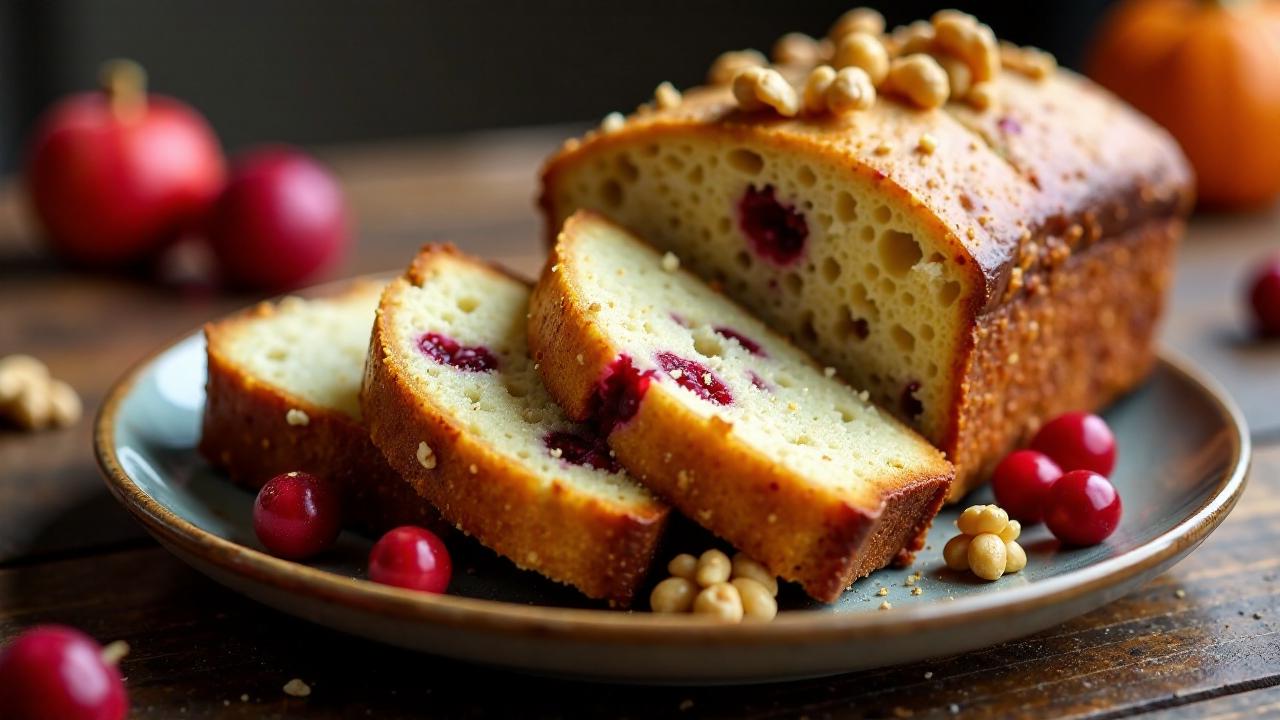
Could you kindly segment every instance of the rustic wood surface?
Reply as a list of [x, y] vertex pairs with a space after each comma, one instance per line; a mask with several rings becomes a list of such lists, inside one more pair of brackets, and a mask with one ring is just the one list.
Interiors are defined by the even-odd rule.
[[[1211, 369], [1245, 406], [1258, 446], [1246, 496], [1221, 528], [1192, 556], [1142, 590], [1088, 615], [1036, 636], [956, 657], [820, 680], [754, 687], [686, 689], [603, 686], [533, 678], [399, 651], [333, 633], [260, 607], [208, 581], [161, 550], [109, 499], [91, 457], [89, 418], [71, 430], [29, 436], [0, 430], [0, 644], [32, 623], [59, 622], [75, 625], [102, 639], [125, 639], [134, 649], [123, 664], [136, 718], [679, 717], [769, 718], [950, 717], [1085, 717], [1254, 718], [1280, 715], [1280, 348], [1250, 341], [1239, 305], [1239, 285], [1250, 260], [1280, 246], [1280, 220], [1267, 214], [1250, 218], [1197, 218], [1184, 249], [1174, 307], [1165, 331], [1166, 342]], [[447, 143], [332, 149], [323, 155], [341, 172], [362, 236], [342, 275], [395, 269], [424, 241], [445, 239], [531, 274], [541, 260], [540, 227], [532, 203], [536, 164], [568, 131], [559, 129], [454, 138]], [[90, 410], [96, 409], [109, 386], [125, 369], [168, 339], [256, 298], [213, 294], [197, 285], [155, 283], [72, 272], [44, 257], [13, 187], [0, 193], [0, 355], [21, 351], [37, 355], [79, 389]], [[313, 686], [306, 700], [287, 697], [280, 688], [295, 676]]]

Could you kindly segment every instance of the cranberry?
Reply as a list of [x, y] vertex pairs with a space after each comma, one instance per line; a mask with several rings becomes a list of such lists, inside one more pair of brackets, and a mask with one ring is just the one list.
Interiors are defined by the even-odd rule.
[[638, 410], [640, 402], [647, 391], [654, 374], [651, 370], [641, 372], [635, 367], [631, 358], [626, 355], [621, 355], [606, 368], [596, 387], [591, 403], [593, 420], [604, 435], [608, 434], [618, 425], [632, 418]]
[[997, 122], [997, 126], [1000, 131], [1007, 134], [1021, 134], [1023, 129], [1021, 124], [1017, 120], [1011, 116], [1005, 115], [1000, 118]]
[[498, 361], [491, 351], [483, 346], [464, 346], [452, 338], [435, 332], [427, 332], [419, 338], [418, 345], [421, 351], [436, 362], [468, 371], [481, 372], [498, 368]]
[[127, 715], [128, 702], [122, 679], [114, 663], [104, 660], [102, 648], [91, 638], [77, 630], [60, 626], [39, 626], [22, 633], [0, 655], [0, 714], [7, 720], [121, 720]]
[[589, 467], [614, 473], [618, 472], [622, 469], [615, 458], [611, 456], [609, 448], [601, 438], [595, 436], [589, 437], [565, 431], [554, 431], [544, 436], [544, 444], [551, 450], [560, 450], [559, 459], [572, 464]]
[[768, 392], [770, 391], [770, 386], [760, 375], [753, 371], [748, 371], [751, 383], [755, 387], [760, 390]]
[[1013, 517], [1024, 523], [1039, 523], [1043, 518], [1043, 502], [1048, 489], [1064, 474], [1058, 465], [1043, 453], [1033, 450], [1020, 450], [1009, 454], [997, 465], [992, 478], [992, 486], [998, 504]]
[[1266, 262], [1255, 275], [1251, 285], [1250, 300], [1257, 328], [1262, 335], [1280, 337], [1280, 256]]
[[914, 419], [923, 413], [924, 408], [922, 403], [914, 394], [920, 390], [921, 384], [917, 381], [911, 381], [904, 388], [900, 398], [900, 403], [903, 414], [909, 419]]
[[374, 546], [370, 554], [368, 575], [372, 581], [388, 585], [434, 593], [443, 593], [448, 587], [452, 572], [452, 562], [448, 551], [442, 540], [429, 530], [414, 526], [401, 526], [387, 532]]
[[744, 348], [748, 353], [758, 356], [765, 357], [766, 355], [758, 343], [742, 334], [730, 328], [721, 326], [713, 328], [715, 332], [725, 338], [734, 340]]
[[695, 361], [665, 351], [657, 354], [655, 358], [660, 367], [670, 375], [678, 371], [678, 377], [672, 377], [678, 385], [690, 391], [700, 398], [721, 405], [727, 405], [733, 402], [732, 394], [727, 386], [705, 366]]
[[241, 286], [274, 290], [288, 289], [304, 284], [333, 265], [345, 249], [349, 238], [346, 206], [341, 187], [329, 171], [314, 160], [297, 150], [275, 147], [258, 150], [242, 158], [236, 163], [225, 189], [215, 204], [209, 223], [209, 235], [216, 257], [227, 280]]
[[290, 559], [306, 559], [332, 546], [341, 530], [341, 504], [336, 491], [327, 483], [310, 473], [290, 472], [271, 478], [261, 489], [255, 502], [253, 517], [255, 533], [264, 546], [275, 556]]
[[775, 198], [775, 190], [771, 184], [759, 190], [752, 184], [738, 203], [739, 224], [755, 251], [781, 265], [786, 265], [795, 261], [801, 256], [808, 234], [807, 222], [804, 216], [792, 207], [783, 204]]
[[1046, 423], [1031, 440], [1030, 447], [1043, 453], [1055, 461], [1064, 472], [1083, 469], [1090, 470], [1106, 476], [1112, 472], [1116, 458], [1116, 443], [1111, 430], [1103, 419], [1095, 415], [1082, 412], [1068, 412]]
[[1113, 485], [1102, 475], [1088, 470], [1074, 470], [1067, 473], [1052, 485], [1045, 497], [1043, 508], [1046, 526], [1062, 542], [1070, 545], [1085, 546], [1098, 544], [1111, 535], [1120, 522], [1122, 511], [1121, 500]]

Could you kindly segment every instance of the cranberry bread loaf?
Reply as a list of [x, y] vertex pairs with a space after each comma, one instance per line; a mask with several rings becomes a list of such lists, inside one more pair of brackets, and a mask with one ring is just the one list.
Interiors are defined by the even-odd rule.
[[369, 335], [382, 284], [359, 280], [341, 294], [321, 299], [286, 298], [277, 303], [263, 303], [239, 315], [205, 326], [208, 375], [200, 451], [214, 465], [226, 471], [235, 483], [256, 491], [273, 475], [301, 469], [331, 479], [341, 490], [345, 523], [373, 534], [406, 523], [444, 529], [435, 510], [394, 472], [371, 441], [361, 419], [358, 396]]
[[800, 583], [817, 600], [832, 601], [855, 580], [897, 559], [908, 562], [945, 497], [953, 469], [935, 448], [898, 421], [880, 410], [734, 303], [678, 267], [674, 255], [664, 257], [603, 217], [583, 211], [569, 218], [530, 301], [529, 342], [544, 383], [571, 418], [595, 422], [624, 466], [681, 512], [765, 564], [771, 572]]
[[[580, 207], [600, 211], [681, 259], [913, 425], [945, 452], [957, 468], [952, 501], [983, 479], [997, 460], [1045, 419], [1066, 410], [1099, 408], [1140, 381], [1154, 364], [1153, 335], [1171, 279], [1171, 262], [1191, 201], [1191, 176], [1182, 154], [1164, 131], [1092, 83], [1012, 47], [972, 67], [958, 61], [939, 24], [967, 17], [952, 12], [885, 36], [872, 27], [854, 42], [834, 37], [836, 65], [853, 46], [879, 48], [883, 58], [906, 50], [922, 53], [891, 62], [906, 80], [889, 73], [871, 107], [838, 113], [799, 101], [812, 95], [787, 83], [820, 84], [823, 71], [809, 69], [832, 53], [830, 44], [787, 38], [776, 74], [759, 67], [732, 77], [726, 67], [758, 65], [759, 55], [727, 54], [712, 71], [722, 83], [678, 93], [665, 84], [653, 102], [625, 120], [616, 114], [581, 140], [571, 140], [544, 167], [542, 199], [549, 237]], [[910, 80], [953, 87], [952, 101], [928, 110], [947, 95], [905, 94]], [[990, 30], [967, 18], [980, 47], [996, 52]], [[909, 69], [946, 67], [942, 78]], [[988, 77], [961, 96], [961, 83]], [[876, 14], [846, 17], [855, 24]]]
[[459, 254], [450, 247], [428, 246], [416, 257], [406, 274], [386, 287], [374, 325], [361, 400], [374, 442], [403, 476], [435, 504], [448, 521], [519, 566], [574, 586], [589, 596], [627, 605], [650, 567], [669, 509], [624, 473], [600, 438], [565, 419], [539, 380], [526, 348], [529, 285], [491, 266]]

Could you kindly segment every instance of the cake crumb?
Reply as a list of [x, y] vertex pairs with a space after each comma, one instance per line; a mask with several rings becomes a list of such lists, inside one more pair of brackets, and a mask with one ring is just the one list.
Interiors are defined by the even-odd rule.
[[246, 692], [245, 694], [241, 694], [240, 698], [240, 702], [245, 703], [249, 702], [249, 696]]
[[669, 374], [670, 377], [675, 380], [679, 380], [683, 375], [683, 370], [677, 368], [670, 371]]
[[834, 377], [836, 373], [836, 369], [830, 366], [826, 366], [823, 371], [825, 377], [830, 378]]
[[287, 411], [285, 418], [288, 425], [293, 426], [300, 426], [304, 427], [309, 425], [309, 415], [302, 409], [292, 408]]
[[877, 596], [888, 596], [888, 591], [887, 587], [880, 587], [877, 593]]
[[928, 680], [933, 678], [934, 673], [931, 671], [926, 671], [923, 675], [924, 679]]
[[920, 152], [926, 155], [932, 155], [937, 148], [937, 139], [931, 134], [925, 133], [920, 136], [918, 141], [917, 148]]
[[678, 270], [680, 266], [680, 259], [670, 251], [666, 252], [661, 261], [662, 269], [667, 272], [674, 272]]
[[563, 450], [560, 448], [553, 448], [548, 452], [552, 457], [558, 459], [562, 458], [563, 454]]
[[1254, 612], [1252, 615], [1253, 619], [1257, 620], [1261, 620], [1263, 616], [1261, 612]]
[[301, 698], [311, 695], [311, 687], [300, 678], [295, 678], [288, 681], [283, 687], [283, 691], [289, 696]]
[[419, 444], [416, 455], [419, 464], [426, 469], [430, 470], [435, 468], [438, 463], [433, 451], [427, 443], [424, 441]]
[[1186, 592], [1183, 588], [1179, 588], [1174, 591], [1175, 598], [1182, 599], [1186, 597]]
[[916, 596], [922, 595], [923, 591], [921, 587], [917, 586], [912, 589], [911, 595]]
[[477, 465], [473, 463], [469, 467], [469, 472], [473, 475], [478, 474], [478, 469]]
[[887, 601], [883, 601], [878, 608], [880, 610], [888, 610], [892, 608], [891, 602]]
[[713, 378], [710, 372], [703, 373], [701, 378], [704, 385], [711, 386], [713, 383]]
[[600, 127], [603, 132], [607, 134], [620, 130], [625, 123], [625, 118], [620, 112], [614, 111], [606, 115], [603, 119]]
[[576, 360], [579, 365], [584, 365], [584, 358], [583, 354], [579, 353], [576, 356]]

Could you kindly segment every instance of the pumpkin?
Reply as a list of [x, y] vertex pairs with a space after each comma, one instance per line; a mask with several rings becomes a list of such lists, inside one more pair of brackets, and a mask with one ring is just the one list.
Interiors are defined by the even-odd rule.
[[1124, 0], [1104, 19], [1089, 58], [1088, 74], [1168, 129], [1181, 145], [1197, 174], [1198, 194], [1202, 205], [1223, 209], [1239, 209], [1262, 205], [1280, 194], [1280, 3], [1264, 0], [1234, 2], [1199, 0]]

